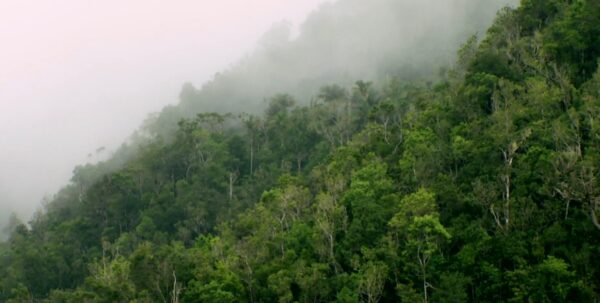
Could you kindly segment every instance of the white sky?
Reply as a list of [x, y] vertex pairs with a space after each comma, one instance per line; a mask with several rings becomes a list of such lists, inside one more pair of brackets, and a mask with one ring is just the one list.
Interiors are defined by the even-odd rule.
[[113, 150], [140, 125], [148, 113], [159, 110], [165, 105], [175, 103], [183, 82], [190, 81], [198, 86], [251, 50], [258, 38], [276, 22], [288, 20], [297, 25], [324, 0], [73, 0], [0, 0], [0, 220], [11, 211], [17, 211], [26, 220], [45, 194], [52, 194], [69, 180], [74, 166], [85, 162], [88, 154], [103, 146]]

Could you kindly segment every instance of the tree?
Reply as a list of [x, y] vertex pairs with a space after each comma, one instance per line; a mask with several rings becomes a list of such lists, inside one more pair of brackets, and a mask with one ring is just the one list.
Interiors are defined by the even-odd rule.
[[[452, 237], [439, 221], [439, 215], [433, 194], [421, 188], [419, 191], [403, 198], [400, 204], [399, 210], [389, 222], [393, 236], [397, 242], [398, 248], [404, 246], [405, 248], [402, 253], [403, 257], [406, 258], [406, 266], [408, 270], [416, 269], [422, 285], [422, 296], [423, 302], [429, 302], [429, 289], [434, 288], [429, 279], [430, 273], [429, 268], [432, 258], [436, 258], [440, 252], [442, 245]], [[402, 293], [406, 295], [406, 286], [398, 286]]]
[[356, 171], [353, 175], [350, 187], [343, 197], [343, 203], [348, 211], [349, 224], [347, 233], [345, 239], [345, 244], [343, 248], [346, 254], [355, 253], [360, 251], [361, 247], [373, 247], [381, 236], [385, 234], [387, 227], [386, 225], [393, 213], [394, 206], [397, 202], [397, 197], [393, 192], [393, 186], [392, 182], [386, 174], [387, 168], [383, 162], [372, 154], [366, 158], [362, 168]]
[[380, 262], [375, 263], [373, 262], [369, 262], [362, 265], [360, 270], [359, 277], [359, 289], [362, 295], [366, 298], [366, 302], [371, 303], [377, 303], [382, 295], [386, 276], [387, 276], [387, 269], [386, 265]]

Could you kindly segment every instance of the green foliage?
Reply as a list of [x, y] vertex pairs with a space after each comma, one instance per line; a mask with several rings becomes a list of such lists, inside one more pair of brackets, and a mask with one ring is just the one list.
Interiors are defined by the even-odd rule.
[[397, 198], [393, 193], [392, 181], [386, 175], [387, 166], [373, 155], [368, 155], [363, 167], [354, 173], [350, 186], [343, 198], [343, 202], [348, 210], [349, 221], [349, 225], [344, 244], [344, 253], [358, 252], [364, 247], [372, 247], [376, 244], [378, 239], [387, 231], [386, 224], [391, 217], [393, 213]]
[[[391, 79], [383, 85], [358, 80], [353, 87], [329, 85], [322, 88], [310, 106], [298, 106], [290, 94], [275, 95], [261, 116], [203, 113], [171, 124], [173, 137], [148, 137], [120, 166], [104, 163], [77, 167], [72, 180], [28, 225], [12, 218], [6, 243], [0, 243], [0, 302], [594, 302], [600, 300], [600, 246], [597, 240], [600, 227], [600, 131], [599, 12], [598, 1], [527, 0], [517, 9], [504, 8], [480, 44], [475, 36], [460, 50], [458, 64], [435, 85]], [[192, 101], [199, 92], [188, 86], [181, 96]], [[170, 108], [160, 119], [175, 119], [177, 108]]]

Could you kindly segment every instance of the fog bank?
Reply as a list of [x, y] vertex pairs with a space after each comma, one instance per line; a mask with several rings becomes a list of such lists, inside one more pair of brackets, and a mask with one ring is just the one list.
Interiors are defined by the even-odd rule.
[[182, 83], [190, 81], [199, 85], [254, 48], [256, 40], [274, 23], [285, 19], [297, 25], [324, 0], [265, 0], [247, 1], [239, 0], [209, 1], [177, 0], [173, 1], [141, 0], [123, 1], [35, 0], [5, 0], [0, 2], [0, 114], [0, 224], [12, 210], [17, 212], [26, 221], [45, 195], [51, 195], [69, 181], [74, 165], [106, 157], [137, 128], [150, 112], [157, 111], [167, 104], [176, 104]]

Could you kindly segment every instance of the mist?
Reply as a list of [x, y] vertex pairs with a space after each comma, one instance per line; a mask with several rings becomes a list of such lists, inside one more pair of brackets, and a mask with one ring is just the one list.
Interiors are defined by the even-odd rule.
[[150, 130], [163, 135], [172, 131], [181, 117], [188, 117], [198, 112], [238, 112], [261, 113], [265, 106], [265, 99], [279, 93], [290, 93], [299, 104], [308, 104], [321, 85], [336, 84], [349, 87], [358, 80], [372, 81], [380, 84], [391, 78], [415, 81], [434, 81], [442, 69], [451, 67], [456, 58], [456, 51], [471, 35], [482, 37], [501, 7], [518, 5], [518, 0], [496, 0], [492, 1], [470, 0], [375, 0], [371, 1], [353, 0], [340, 0], [325, 3], [302, 23], [296, 35], [290, 23], [282, 22], [276, 24], [260, 38], [254, 51], [200, 86], [190, 83], [183, 86], [180, 105], [165, 108], [161, 115], [148, 123]]
[[309, 12], [317, 8], [324, 0], [293, 0], [287, 1], [263, 0], [253, 1], [231, 0], [212, 2], [184, 0], [170, 1], [78, 1], [74, 0], [44, 1], [7, 0], [0, 2], [0, 131], [0, 227], [13, 210], [25, 222], [40, 205], [45, 196], [49, 198], [70, 179], [74, 167], [79, 164], [106, 159], [138, 127], [150, 112], [159, 111], [164, 105], [177, 103], [180, 86], [186, 82], [201, 84], [245, 54], [251, 52], [258, 38], [275, 23], [285, 20], [298, 25]]
[[0, 223], [14, 210], [26, 221], [46, 195], [48, 200], [63, 185], [67, 184], [74, 167], [79, 164], [107, 159], [141, 125], [151, 133], [165, 135], [174, 128], [179, 119], [204, 111], [260, 113], [264, 108], [266, 99], [277, 93], [290, 93], [301, 103], [308, 103], [321, 85], [328, 83], [350, 86], [357, 80], [382, 81], [391, 77], [433, 80], [442, 68], [452, 66], [457, 48], [475, 33], [481, 37], [500, 7], [517, 4], [518, 0], [369, 0], [300, 0], [286, 1], [264, 0], [256, 1], [228, 0], [206, 4], [196, 1], [106, 1], [95, 3], [69, 0], [36, 2], [8, 0], [0, 3], [0, 38], [7, 46], [0, 54], [0, 152]]

